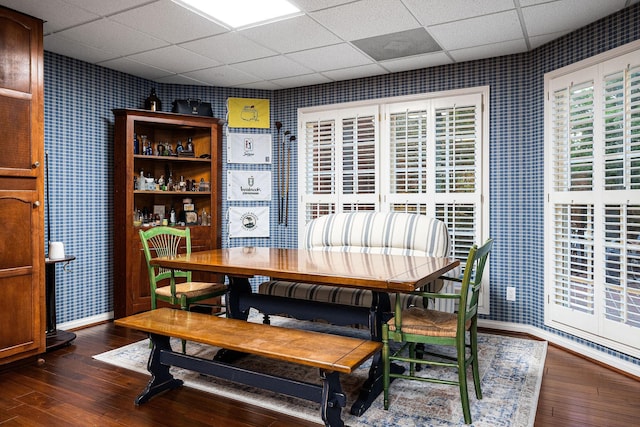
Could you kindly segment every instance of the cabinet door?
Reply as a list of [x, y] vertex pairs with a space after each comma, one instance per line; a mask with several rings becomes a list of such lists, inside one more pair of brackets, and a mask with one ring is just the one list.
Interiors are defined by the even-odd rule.
[[9, 176], [21, 176], [36, 177], [40, 171], [40, 144], [32, 144], [32, 136], [42, 129], [43, 115], [42, 109], [37, 107], [41, 100], [38, 86], [33, 83], [40, 79], [38, 68], [42, 66], [39, 51], [42, 47], [42, 33], [39, 29], [40, 22], [0, 8], [0, 126], [2, 130], [0, 141], [4, 152], [10, 155], [0, 156], [0, 175]]
[[0, 190], [0, 209], [3, 219], [0, 223], [0, 282], [0, 292], [2, 299], [0, 306], [0, 324], [4, 325], [0, 330], [0, 359], [10, 359], [22, 353], [31, 351], [40, 352], [44, 339], [44, 329], [42, 320], [44, 313], [44, 299], [41, 291], [42, 271], [41, 263], [33, 261], [39, 259], [41, 233], [32, 231], [40, 229], [37, 224], [39, 220], [37, 191], [6, 191]]
[[4, 150], [0, 160], [0, 254], [0, 346], [0, 364], [44, 352], [45, 348], [44, 265], [44, 191], [43, 156], [44, 138], [42, 21], [0, 7], [0, 147]]

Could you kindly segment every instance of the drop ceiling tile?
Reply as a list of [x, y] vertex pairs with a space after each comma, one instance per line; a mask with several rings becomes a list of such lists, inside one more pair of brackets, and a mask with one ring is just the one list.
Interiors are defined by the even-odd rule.
[[337, 6], [344, 4], [353, 2], [353, 0], [294, 0], [293, 2], [300, 8], [305, 11], [309, 12], [314, 11], [325, 9]]
[[262, 79], [231, 66], [220, 66], [201, 70], [183, 73], [186, 76], [215, 86], [232, 87], [243, 84], [249, 83], [253, 83]]
[[421, 26], [418, 22], [402, 3], [400, 0], [362, 0], [333, 8], [310, 13], [311, 17], [343, 39], [349, 41], [390, 33], [413, 29]]
[[125, 58], [117, 58], [112, 60], [101, 62], [98, 65], [133, 75], [152, 80], [173, 74], [169, 71], [155, 67]]
[[[209, 84], [186, 76], [181, 74], [175, 74], [164, 77], [161, 77], [153, 80], [160, 83], [172, 84], [191, 85], [204, 86], [208, 86]], [[168, 109], [172, 106], [171, 102], [167, 102], [165, 109], [169, 110]]]
[[445, 52], [437, 52], [428, 54], [403, 58], [381, 62], [380, 65], [391, 72], [400, 72], [437, 66], [454, 63], [453, 61]]
[[[448, 51], [456, 62], [460, 62], [486, 58], [491, 57], [495, 57], [524, 52], [528, 49], [523, 38], [518, 40], [514, 40], [482, 46], [478, 46], [471, 48]], [[490, 56], [486, 54], [490, 52]]]
[[529, 41], [531, 49], [537, 48], [543, 45], [564, 35], [569, 33], [569, 31], [563, 31], [561, 32], [555, 33], [538, 36], [529, 37]]
[[287, 57], [315, 71], [319, 72], [370, 64], [374, 62], [371, 59], [347, 43], [341, 43], [341, 44], [329, 46], [288, 54]]
[[118, 57], [119, 55], [115, 52], [98, 49], [90, 46], [87, 46], [74, 40], [70, 40], [63, 37], [58, 34], [52, 34], [44, 37], [44, 50], [73, 58], [90, 63], [97, 63]]
[[487, 15], [507, 10], [514, 9], [514, 4], [513, 0], [449, 0], [445, 1], [439, 0], [402, 0], [408, 9], [413, 13], [423, 26], [427, 26], [460, 20], [483, 15]]
[[221, 65], [218, 61], [208, 58], [178, 46], [173, 45], [137, 54], [131, 55], [127, 58], [143, 63], [170, 71], [174, 73], [180, 73], [204, 68], [208, 68]]
[[162, 47], [168, 45], [165, 41], [158, 39], [135, 30], [113, 21], [104, 18], [99, 20], [72, 28], [58, 33], [62, 36], [93, 47], [98, 49], [109, 50], [116, 50], [122, 56]]
[[376, 64], [370, 64], [361, 66], [332, 70], [321, 73], [334, 81], [340, 81], [359, 78], [384, 74], [388, 71]]
[[284, 56], [276, 56], [234, 64], [234, 68], [240, 69], [245, 72], [259, 77], [259, 80], [268, 80], [277, 79], [312, 73], [313, 70], [291, 60]]
[[110, 19], [174, 44], [227, 32], [227, 29], [199, 15], [193, 13], [169, 0], [162, 0], [118, 14], [111, 16]]
[[277, 55], [276, 51], [266, 48], [236, 32], [230, 32], [210, 37], [181, 44], [180, 46], [199, 54], [226, 64], [230, 64], [268, 56]]
[[283, 88], [290, 88], [307, 86], [332, 82], [333, 80], [318, 73], [313, 73], [311, 74], [303, 75], [273, 80], [273, 83]]
[[238, 85], [234, 87], [247, 89], [270, 90], [272, 91], [275, 90], [283, 89], [283, 87], [276, 84], [270, 81], [260, 81], [258, 82]]
[[17, 0], [2, 0], [0, 3], [4, 6], [22, 12], [40, 19], [44, 20], [43, 30], [44, 34], [47, 34], [100, 18], [100, 16], [70, 4], [62, 0], [33, 1]]
[[287, 53], [307, 49], [319, 47], [324, 45], [335, 44], [341, 41], [338, 37], [307, 16], [301, 16], [280, 21], [265, 25], [253, 27], [241, 31], [242, 35], [262, 45], [280, 53]]
[[105, 16], [125, 10], [134, 8], [149, 2], [149, 0], [107, 0], [109, 1], [101, 0], [63, 0], [78, 7], [101, 16]]
[[523, 34], [517, 12], [515, 10], [472, 18], [428, 27], [428, 30], [444, 50], [453, 50], [491, 44], [501, 42], [523, 38]]
[[624, 7], [625, 0], [610, 0], [606, 1], [596, 0], [560, 0], [554, 2], [528, 7], [522, 8], [522, 14], [526, 23], [526, 28], [529, 36], [535, 36], [559, 32], [567, 28], [578, 28], [586, 25], [599, 19], [603, 16], [610, 14]]

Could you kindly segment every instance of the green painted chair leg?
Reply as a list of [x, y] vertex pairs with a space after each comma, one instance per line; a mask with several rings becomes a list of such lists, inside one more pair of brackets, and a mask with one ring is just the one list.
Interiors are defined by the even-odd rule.
[[[384, 405], [384, 409], [388, 411], [389, 405], [389, 398], [390, 376], [390, 367], [389, 363], [383, 363], [383, 383]], [[383, 341], [382, 356], [383, 360], [388, 361], [390, 357], [390, 351], [388, 343], [388, 325], [384, 324], [382, 330], [382, 343]]]

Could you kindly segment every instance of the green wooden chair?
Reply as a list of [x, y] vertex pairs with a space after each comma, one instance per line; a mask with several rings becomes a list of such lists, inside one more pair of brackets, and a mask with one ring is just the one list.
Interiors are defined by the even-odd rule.
[[[158, 300], [167, 302], [172, 305], [179, 305], [182, 310], [189, 310], [192, 305], [201, 301], [224, 296], [227, 291], [227, 287], [224, 283], [192, 282], [192, 272], [176, 270], [173, 278], [180, 278], [185, 280], [178, 282], [172, 278], [171, 270], [152, 266], [149, 262], [152, 258], [161, 256], [174, 257], [178, 254], [182, 244], [186, 254], [191, 254], [191, 238], [189, 228], [181, 229], [171, 227], [159, 226], [144, 230], [138, 230], [141, 240], [149, 274], [151, 309], [156, 309]], [[223, 304], [207, 304], [207, 306], [220, 308], [219, 315], [224, 313]], [[183, 353], [185, 350], [185, 344], [183, 340]], [[169, 282], [161, 287], [159, 284]]]
[[[477, 399], [482, 398], [477, 355], [477, 315], [479, 294], [484, 268], [493, 245], [493, 240], [489, 239], [480, 249], [475, 245], [470, 249], [462, 279], [452, 279], [461, 283], [460, 294], [445, 294], [421, 292], [412, 293], [428, 298], [449, 298], [458, 300], [458, 313], [443, 312], [414, 306], [404, 310], [398, 302], [402, 300], [396, 295], [396, 304], [393, 318], [383, 325], [382, 335], [383, 347], [382, 351], [384, 366], [384, 408], [389, 409], [389, 391], [391, 379], [395, 378], [415, 380], [459, 386], [465, 424], [472, 424], [467, 386], [467, 369], [471, 364]], [[443, 366], [457, 369], [458, 381], [429, 377], [428, 370], [420, 370], [421, 365]], [[409, 363], [409, 373], [391, 373], [391, 365], [393, 361]], [[445, 346], [456, 347], [455, 356], [439, 354], [437, 346]], [[391, 350], [389, 341], [401, 342], [398, 350]]]

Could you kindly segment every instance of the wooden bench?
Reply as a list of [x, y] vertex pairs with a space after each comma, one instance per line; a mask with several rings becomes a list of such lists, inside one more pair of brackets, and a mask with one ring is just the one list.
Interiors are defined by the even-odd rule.
[[[159, 393], [179, 387], [183, 384], [182, 380], [176, 379], [168, 372], [171, 365], [260, 388], [320, 403], [321, 416], [326, 426], [343, 426], [341, 410], [347, 402], [339, 381], [339, 373], [350, 374], [365, 361], [381, 349], [381, 343], [368, 340], [256, 323], [167, 308], [161, 308], [115, 320], [115, 324], [149, 333], [153, 346], [149, 357], [148, 368], [152, 376], [146, 388], [135, 400], [136, 405], [144, 403]], [[322, 385], [302, 382], [240, 368], [220, 360], [207, 360], [172, 351], [169, 340], [170, 336], [226, 349], [312, 367], [319, 369]]]

